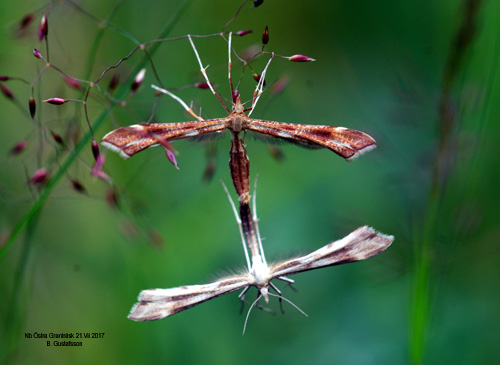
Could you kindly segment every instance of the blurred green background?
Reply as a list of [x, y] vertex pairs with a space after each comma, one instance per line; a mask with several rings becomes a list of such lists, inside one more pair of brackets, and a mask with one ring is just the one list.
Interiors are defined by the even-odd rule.
[[[56, 71], [48, 69], [32, 89], [37, 103], [37, 119], [33, 123], [26, 110], [32, 87], [12, 79], [4, 83], [15, 95], [14, 102], [0, 95], [2, 130], [0, 137], [0, 266], [1, 360], [11, 363], [256, 363], [316, 363], [367, 364], [420, 362], [425, 363], [494, 363], [499, 361], [500, 306], [499, 209], [500, 102], [499, 61], [500, 3], [493, 1], [318, 1], [314, 2], [266, 0], [258, 9], [248, 3], [227, 30], [253, 29], [255, 33], [233, 40], [236, 51], [260, 44], [261, 31], [268, 25], [271, 37], [267, 49], [282, 55], [305, 54], [318, 60], [304, 65], [275, 58], [266, 79], [288, 78], [289, 84], [281, 94], [264, 93], [252, 117], [297, 123], [337, 125], [362, 130], [377, 139], [378, 149], [349, 164], [328, 151], [312, 151], [281, 144], [285, 159], [277, 163], [264, 143], [247, 138], [252, 178], [258, 173], [258, 211], [267, 259], [276, 260], [317, 249], [365, 224], [397, 238], [387, 251], [364, 262], [295, 275], [295, 291], [281, 285], [284, 295], [310, 315], [307, 319], [285, 302], [283, 315], [276, 300], [269, 304], [277, 316], [256, 309], [251, 313], [246, 334], [241, 336], [248, 303], [242, 314], [236, 292], [159, 321], [137, 324], [126, 317], [140, 290], [211, 282], [220, 275], [245, 267], [236, 223], [219, 180], [223, 180], [233, 192], [228, 169], [229, 135], [217, 140], [216, 171], [210, 184], [202, 181], [207, 151], [202, 143], [175, 141], [180, 171], [170, 165], [161, 149], [148, 150], [127, 161], [108, 151], [104, 170], [111, 178], [119, 198], [118, 209], [107, 202], [110, 185], [89, 175], [93, 160], [89, 141], [57, 182], [39, 213], [25, 220], [44, 191], [26, 182], [39, 167], [49, 168], [52, 177], [74, 153], [70, 133], [78, 141], [88, 132], [82, 104], [48, 105], [40, 101], [51, 97], [82, 98], [81, 92], [69, 88]], [[45, 63], [31, 55], [34, 47], [47, 56], [47, 48], [36, 39], [41, 13], [48, 13], [50, 62], [74, 77], [93, 80], [137, 46], [124, 32], [143, 42], [158, 38], [167, 25], [173, 24], [167, 36], [217, 33], [235, 13], [240, 2], [217, 1], [90, 1], [45, 3], [38, 1], [6, 2], [0, 15], [0, 74], [33, 81]], [[162, 43], [152, 58], [164, 85], [172, 88], [203, 81], [188, 40]], [[114, 107], [94, 132], [98, 140], [115, 127], [149, 120], [155, 99], [149, 85], [157, 82], [149, 64], [146, 79], [138, 94], [126, 98], [128, 108]], [[218, 37], [194, 40], [212, 81], [227, 98], [227, 43]], [[83, 339], [83, 347], [46, 347], [44, 339], [25, 339], [27, 333], [104, 332], [104, 339]], [[225, 117], [225, 112], [209, 91], [191, 88], [176, 92], [187, 102], [192, 101], [205, 118]], [[155, 121], [178, 122], [191, 120], [177, 103], [164, 96], [156, 108]], [[117, 69], [123, 82], [139, 68], [143, 54], [139, 51]], [[101, 94], [88, 100], [90, 123], [97, 121], [106, 111]], [[240, 87], [243, 100], [250, 99], [256, 83], [246, 71]], [[37, 18], [23, 33], [18, 31], [19, 20], [32, 11]], [[19, 140], [27, 140], [28, 148], [17, 157], [8, 153]], [[20, 221], [27, 223], [11, 245], [8, 238]], [[56, 145], [49, 130], [65, 137], [66, 149]], [[74, 178], [86, 187], [86, 194], [76, 192], [70, 183]], [[241, 66], [233, 59], [235, 80], [241, 73]], [[267, 57], [252, 64], [261, 71]], [[106, 89], [111, 73], [99, 84]], [[109, 16], [113, 26], [101, 26]]]

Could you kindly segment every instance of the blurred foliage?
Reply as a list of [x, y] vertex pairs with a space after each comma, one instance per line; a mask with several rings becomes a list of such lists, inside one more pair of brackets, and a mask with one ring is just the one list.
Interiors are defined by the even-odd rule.
[[[113, 179], [114, 187], [89, 175], [93, 162], [90, 140], [64, 173], [40, 211], [31, 218], [0, 262], [1, 359], [13, 363], [138, 363], [253, 363], [257, 360], [272, 363], [496, 363], [500, 357], [495, 334], [500, 332], [499, 186], [500, 118], [499, 3], [474, 1], [353, 2], [343, 1], [295, 2], [268, 0], [256, 8], [247, 3], [229, 30], [253, 29], [255, 33], [233, 40], [237, 51], [259, 43], [266, 24], [271, 38], [266, 49], [283, 55], [306, 54], [318, 61], [300, 65], [275, 58], [268, 72], [268, 81], [286, 76], [290, 83], [280, 95], [264, 94], [252, 117], [286, 122], [339, 125], [367, 132], [378, 141], [378, 149], [349, 164], [328, 151], [311, 151], [280, 144], [285, 157], [281, 163], [272, 158], [266, 144], [247, 139], [252, 178], [259, 174], [258, 210], [267, 258], [277, 260], [298, 252], [309, 252], [366, 224], [397, 238], [385, 253], [364, 262], [296, 275], [296, 292], [285, 286], [282, 293], [309, 314], [308, 319], [286, 304], [283, 316], [276, 301], [269, 304], [277, 316], [254, 309], [245, 336], [241, 336], [244, 319], [236, 293], [221, 297], [166, 319], [149, 323], [135, 323], [125, 318], [141, 289], [204, 283], [245, 264], [237, 227], [219, 180], [230, 186], [227, 135], [216, 142], [214, 178], [207, 184], [202, 181], [207, 152], [203, 144], [175, 141], [180, 171], [171, 166], [159, 148], [146, 151], [125, 162], [115, 153], [106, 153], [105, 172]], [[50, 62], [75, 77], [95, 80], [102, 71], [130, 53], [135, 45], [120, 29], [142, 42], [157, 38], [173, 16], [174, 25], [168, 36], [217, 33], [235, 13], [238, 5], [222, 1], [158, 2], [148, 0], [111, 2], [91, 1], [43, 3], [35, 0], [22, 3], [6, 2], [0, 16], [0, 75], [34, 80], [44, 63], [32, 56], [33, 47], [47, 55], [44, 43], [38, 42], [37, 29], [43, 11], [48, 13]], [[47, 70], [33, 88], [14, 79], [3, 82], [15, 96], [14, 102], [0, 94], [3, 128], [0, 139], [0, 243], [4, 243], [43, 191], [27, 181], [38, 168], [49, 168], [52, 176], [76, 148], [69, 135], [79, 140], [88, 132], [82, 104], [48, 105], [40, 101], [52, 97], [79, 98], [82, 92], [70, 89], [55, 70]], [[188, 41], [163, 42], [152, 58], [164, 85], [175, 88], [203, 80]], [[155, 99], [149, 84], [157, 82], [149, 65], [145, 82], [137, 94], [127, 100], [127, 108], [114, 107], [95, 131], [97, 140], [116, 126], [149, 120]], [[212, 81], [227, 98], [227, 44], [220, 38], [194, 40]], [[81, 348], [47, 348], [44, 339], [25, 339], [27, 333], [104, 332], [104, 339], [85, 339]], [[190, 88], [177, 93], [186, 101], [192, 100], [205, 118], [226, 116], [210, 91]], [[154, 119], [165, 123], [191, 120], [177, 103], [165, 97], [159, 102]], [[136, 70], [144, 54], [138, 52], [117, 69], [122, 83]], [[250, 99], [256, 83], [246, 71], [241, 82], [242, 99]], [[91, 98], [88, 107], [91, 124], [106, 111], [100, 102]], [[37, 119], [32, 123], [27, 106], [32, 94], [37, 101]], [[36, 20], [19, 33], [19, 21], [33, 11]], [[16, 157], [9, 151], [22, 139], [29, 145]], [[64, 136], [67, 146], [60, 147], [49, 132]], [[118, 205], [109, 204], [110, 188], [118, 194]], [[235, 80], [241, 73], [241, 66], [233, 59]], [[85, 186], [85, 192], [76, 192], [72, 179]], [[253, 65], [261, 71], [264, 58]], [[102, 26], [109, 15], [112, 26]], [[95, 58], [89, 63], [96, 43]]]

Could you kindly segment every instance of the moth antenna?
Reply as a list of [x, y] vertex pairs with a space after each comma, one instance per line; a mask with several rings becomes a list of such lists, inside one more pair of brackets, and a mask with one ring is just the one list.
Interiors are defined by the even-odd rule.
[[231, 205], [235, 217], [238, 225], [244, 251], [248, 269], [250, 272], [251, 268], [251, 265], [248, 252], [247, 245], [243, 231], [242, 227], [242, 223], [235, 205], [226, 186], [222, 180], [221, 179], [221, 183]]
[[203, 121], [204, 119], [200, 116], [199, 116], [195, 113], [194, 112], [191, 107], [188, 106], [182, 99], [171, 92], [165, 89], [159, 87], [155, 85], [151, 85], [152, 88], [160, 92], [169, 96], [181, 104], [185, 110], [199, 121]]
[[242, 335], [244, 335], [246, 330], [246, 328], [250, 313], [253, 308], [258, 302], [262, 296], [260, 293], [257, 298], [251, 305], [247, 314], [244, 324], [243, 332]]
[[[245, 61], [239, 57], [237, 53], [232, 46], [232, 32], [230, 32], [227, 40], [228, 44], [228, 78], [230, 87], [231, 97], [231, 102], [234, 106], [235, 100], [235, 96], [238, 92], [242, 77], [243, 77], [244, 69], [246, 68], [243, 68], [242, 73], [239, 78], [238, 83], [235, 88], [232, 78], [232, 55], [233, 51], [237, 59], [244, 63]], [[229, 100], [222, 95], [221, 95], [225, 100]]]
[[204, 67], [201, 61], [201, 59], [192, 39], [191, 35], [187, 35], [196, 57], [200, 67], [200, 70], [204, 77], [210, 89], [220, 102], [229, 115], [231, 112], [224, 102], [223, 101], [219, 94], [216, 92], [211, 83], [206, 72], [206, 68], [209, 66], [205, 67]]
[[[244, 297], [250, 286], [247, 286], [238, 296], [241, 302], [240, 314], [242, 313], [244, 306], [245, 302], [246, 304], [247, 302]], [[269, 313], [273, 315], [277, 314], [271, 309], [265, 307], [258, 304], [257, 303], [256, 307], [261, 310]], [[258, 292], [258, 296], [260, 293], [261, 292]]]
[[252, 113], [253, 112], [260, 97], [263, 92], [264, 83], [266, 74], [269, 66], [271, 62], [274, 57], [274, 52], [273, 52], [262, 73], [254, 93], [251, 110], [249, 111], [248, 116], [249, 118]]
[[270, 293], [268, 293], [270, 296], [277, 297], [282, 299], [290, 304], [301, 313], [306, 317], [308, 317], [308, 315], [301, 309], [291, 301], [284, 297], [283, 296]]

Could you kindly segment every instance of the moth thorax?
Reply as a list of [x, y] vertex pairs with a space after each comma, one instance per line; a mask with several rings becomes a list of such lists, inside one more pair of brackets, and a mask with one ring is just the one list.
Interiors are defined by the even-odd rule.
[[256, 281], [256, 286], [260, 289], [267, 287], [271, 278], [270, 275], [268, 266], [263, 262], [262, 257], [258, 254], [252, 256], [252, 268], [251, 273]]
[[238, 133], [242, 131], [243, 127], [244, 120], [243, 119], [240, 115], [233, 115], [232, 122], [232, 130], [233, 132]]

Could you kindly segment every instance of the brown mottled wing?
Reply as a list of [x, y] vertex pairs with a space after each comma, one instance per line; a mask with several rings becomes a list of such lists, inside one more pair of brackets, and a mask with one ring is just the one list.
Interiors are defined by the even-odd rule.
[[369, 151], [376, 147], [376, 141], [368, 135], [362, 132], [342, 127], [337, 127], [317, 125], [308, 125], [285, 123], [270, 121], [251, 119], [248, 126], [248, 130], [288, 141], [305, 147], [320, 148], [328, 148], [345, 159], [350, 160], [354, 159], [361, 154]]
[[145, 290], [141, 292], [138, 299], [139, 301], [132, 309], [128, 317], [129, 319], [137, 321], [148, 321], [161, 319], [187, 309], [211, 299], [243, 288], [252, 284], [248, 273], [243, 275], [233, 276], [213, 283], [202, 285], [193, 285], [167, 289], [155, 289]]
[[171, 141], [179, 139], [194, 139], [212, 133], [219, 133], [225, 130], [228, 121], [228, 117], [224, 118], [213, 119], [202, 121], [179, 123], [143, 124], [138, 124], [120, 128], [106, 134], [100, 144], [120, 154], [123, 158], [127, 159], [137, 153], [149, 147], [161, 144], [160, 140], [167, 141]]
[[270, 267], [271, 274], [273, 278], [281, 276], [285, 276], [318, 268], [360, 261], [376, 255], [383, 251], [390, 246], [395, 237], [382, 234], [367, 226], [363, 226], [341, 239], [331, 243], [305, 256], [300, 257], [288, 260]]

